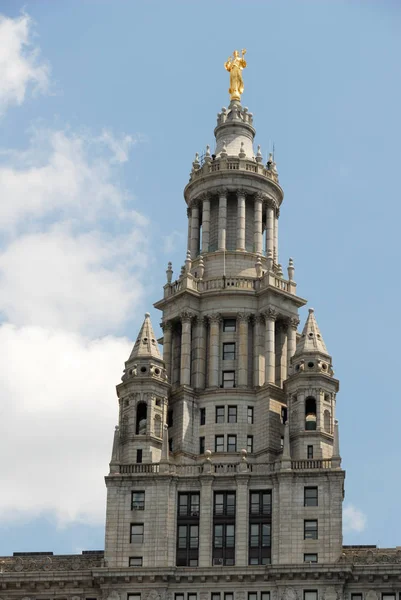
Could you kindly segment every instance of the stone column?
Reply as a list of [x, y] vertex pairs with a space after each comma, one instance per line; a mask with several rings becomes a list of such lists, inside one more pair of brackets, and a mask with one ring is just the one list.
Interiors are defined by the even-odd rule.
[[273, 258], [274, 250], [274, 209], [272, 201], [268, 201], [266, 205], [266, 252], [268, 257], [270, 250]]
[[204, 567], [210, 570], [210, 558], [213, 536], [212, 528], [213, 502], [213, 494], [212, 485], [213, 477], [209, 475], [201, 476], [200, 505], [200, 514], [199, 529], [201, 533], [199, 537], [199, 567]]
[[247, 387], [248, 383], [248, 324], [250, 315], [245, 313], [240, 313], [237, 315], [238, 329], [238, 387]]
[[277, 264], [279, 262], [278, 249], [278, 226], [279, 210], [278, 207], [275, 211], [274, 226], [274, 243], [273, 254], [274, 262]]
[[190, 248], [192, 261], [198, 256], [199, 252], [199, 238], [200, 234], [199, 223], [199, 203], [193, 203], [191, 210], [191, 246]]
[[162, 322], [163, 336], [163, 360], [165, 364], [166, 373], [168, 378], [168, 382], [171, 383], [171, 373], [172, 351], [172, 324], [170, 321]]
[[195, 356], [194, 371], [194, 387], [198, 389], [205, 389], [206, 360], [206, 321], [205, 317], [197, 317], [196, 322]]
[[248, 526], [249, 520], [248, 516], [249, 512], [247, 509], [249, 503], [248, 496], [248, 487], [249, 475], [237, 477], [236, 510], [236, 519], [235, 566], [247, 566], [248, 542]]
[[265, 319], [265, 383], [275, 383], [275, 323], [277, 316], [276, 310], [269, 308], [264, 315]]
[[296, 348], [296, 334], [297, 328], [299, 324], [299, 319], [293, 318], [289, 320], [288, 328], [287, 341], [287, 377], [290, 375], [291, 371], [290, 367], [291, 363], [291, 359], [295, 352]]
[[226, 250], [226, 238], [227, 216], [227, 194], [226, 190], [221, 190], [219, 193], [219, 212], [218, 235], [218, 250]]
[[181, 351], [180, 374], [180, 384], [190, 386], [191, 384], [191, 322], [192, 314], [184, 311], [181, 315], [182, 332], [181, 335]]
[[258, 194], [255, 198], [254, 205], [254, 252], [258, 254], [262, 254], [263, 249], [262, 226], [262, 196]]
[[253, 343], [253, 368], [254, 380], [253, 382], [254, 386], [262, 386], [265, 380], [264, 355], [262, 341], [263, 338], [262, 333], [262, 329], [263, 317], [259, 314], [254, 316]]
[[236, 249], [243, 251], [245, 250], [246, 219], [246, 198], [244, 190], [239, 189], [237, 192], [237, 238]]
[[187, 250], [191, 251], [191, 212], [190, 208], [187, 208], [188, 227], [187, 249]]
[[278, 345], [279, 347], [275, 349], [279, 356], [279, 385], [281, 385], [287, 376], [287, 335], [288, 327], [286, 321], [281, 321], [278, 323], [276, 323], [276, 327], [278, 330], [279, 336]]
[[209, 251], [210, 229], [210, 199], [207, 194], [203, 199], [202, 208], [202, 254]]
[[209, 357], [208, 380], [208, 387], [219, 387], [219, 363], [220, 341], [220, 326], [221, 318], [220, 314], [213, 314], [208, 317], [210, 322], [209, 345]]

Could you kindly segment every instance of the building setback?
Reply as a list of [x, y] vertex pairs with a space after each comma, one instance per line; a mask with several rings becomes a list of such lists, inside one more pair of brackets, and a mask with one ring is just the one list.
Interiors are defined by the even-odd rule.
[[334, 415], [339, 382], [312, 308], [300, 334], [298, 311], [307, 301], [297, 295], [293, 261], [289, 259], [286, 277], [280, 264], [278, 226], [283, 194], [273, 156], [264, 165], [259, 146], [255, 154], [253, 116], [240, 102], [242, 80], [235, 80], [232, 63], [243, 60], [244, 53], [229, 63], [231, 103], [218, 114], [213, 154], [208, 146], [203, 157], [196, 155], [184, 194], [188, 217], [188, 243], [185, 263], [176, 277], [169, 262], [162, 298], [154, 305], [162, 312], [163, 357], [148, 312], [117, 388], [120, 420], [115, 432], [109, 473], [106, 477], [107, 495], [105, 551], [53, 557], [52, 553], [20, 553], [0, 558], [0, 600], [397, 600], [401, 593], [401, 548], [379, 549], [374, 546], [343, 547], [342, 538], [342, 507], [345, 473], [341, 467], [338, 424]]

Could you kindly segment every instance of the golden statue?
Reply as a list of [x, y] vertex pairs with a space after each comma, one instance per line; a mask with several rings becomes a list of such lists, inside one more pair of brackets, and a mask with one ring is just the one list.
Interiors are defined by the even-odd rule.
[[241, 58], [238, 50], [235, 50], [232, 57], [230, 56], [224, 65], [226, 70], [230, 72], [230, 85], [229, 92], [231, 100], [236, 100], [240, 101], [241, 95], [244, 91], [244, 87], [242, 75], [242, 70], [246, 68], [247, 64], [244, 58], [245, 52], [246, 54], [246, 49], [243, 49]]

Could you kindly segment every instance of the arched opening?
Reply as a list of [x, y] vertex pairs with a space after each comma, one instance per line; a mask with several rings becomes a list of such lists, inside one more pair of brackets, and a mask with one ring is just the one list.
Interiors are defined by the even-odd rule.
[[316, 399], [312, 397], [308, 397], [305, 401], [305, 430], [316, 430]]
[[147, 417], [147, 403], [141, 402], [137, 405], [136, 416], [136, 434], [142, 435], [146, 435]]
[[162, 438], [162, 424], [161, 417], [158, 415], [156, 415], [154, 419], [154, 433], [155, 437]]
[[324, 431], [331, 434], [331, 417], [330, 412], [329, 410], [325, 410], [324, 413]]

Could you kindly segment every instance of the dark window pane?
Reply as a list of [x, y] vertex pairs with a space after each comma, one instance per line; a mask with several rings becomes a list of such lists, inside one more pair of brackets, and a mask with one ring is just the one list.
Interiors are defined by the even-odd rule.
[[223, 346], [223, 360], [234, 360], [235, 358], [235, 343], [224, 343]]
[[228, 423], [236, 423], [237, 421], [237, 406], [228, 406]]
[[304, 523], [304, 538], [307, 539], [318, 539], [318, 529], [317, 520], [305, 520]]
[[233, 371], [224, 371], [223, 374], [223, 387], [226, 388], [231, 388], [235, 387], [235, 372]]
[[247, 452], [252, 453], [253, 453], [253, 436], [247, 436]]
[[131, 503], [131, 509], [134, 510], [144, 510], [145, 506], [145, 492], [132, 492]]
[[223, 331], [226, 332], [235, 332], [236, 330], [236, 319], [224, 319], [223, 322]]
[[[317, 554], [311, 553], [307, 554], [304, 554], [304, 562], [311, 563], [317, 563], [318, 561]], [[359, 599], [362, 600], [362, 599], [363, 598]]]
[[224, 423], [225, 419], [225, 407], [223, 406], [217, 406], [216, 409], [216, 420], [215, 418], [216, 423]]
[[313, 459], [313, 445], [308, 445], [307, 448], [307, 458], [309, 459]]
[[236, 452], [237, 446], [237, 439], [236, 435], [228, 435], [227, 440], [227, 451], [230, 452]]
[[304, 506], [318, 506], [318, 488], [316, 487], [305, 487], [304, 490]]
[[247, 418], [248, 424], [253, 424], [254, 418], [254, 411], [253, 407], [248, 407], [247, 412]]
[[200, 437], [199, 440], [199, 454], [204, 454], [205, 452], [205, 437]]
[[215, 436], [215, 452], [224, 452], [224, 436]]
[[143, 558], [141, 557], [130, 557], [129, 560], [129, 566], [142, 566], [143, 564]]
[[206, 419], [206, 408], [201, 408], [200, 411], [200, 425], [205, 425]]

